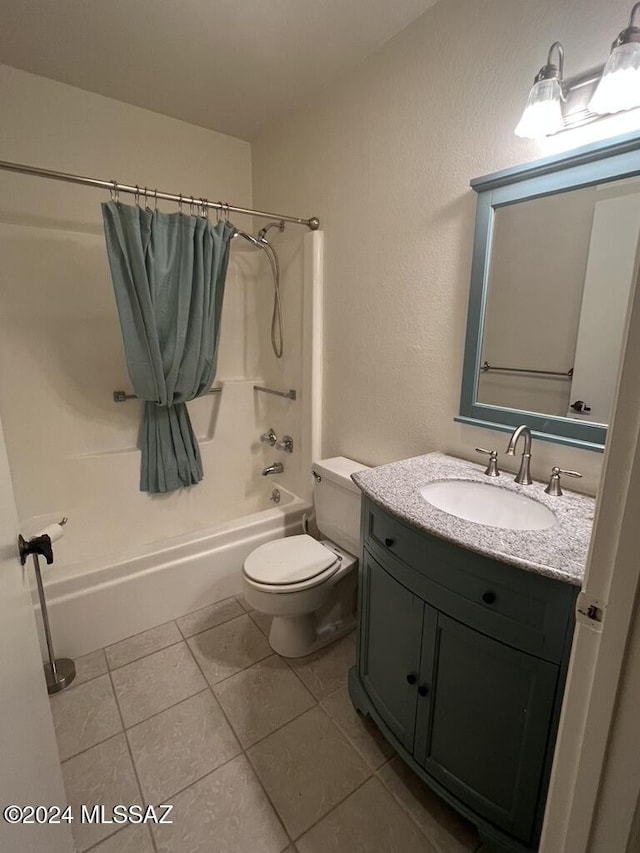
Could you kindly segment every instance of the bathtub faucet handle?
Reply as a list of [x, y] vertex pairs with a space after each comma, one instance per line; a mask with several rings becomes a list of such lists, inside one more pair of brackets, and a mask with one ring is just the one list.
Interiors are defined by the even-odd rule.
[[267, 444], [272, 447], [275, 446], [276, 442], [278, 441], [277, 436], [273, 428], [269, 428], [269, 430], [260, 436], [260, 441], [265, 444]]
[[293, 453], [293, 447], [294, 445], [292, 437], [288, 435], [284, 435], [282, 439], [276, 442], [275, 447], [278, 450], [283, 451], [287, 453]]

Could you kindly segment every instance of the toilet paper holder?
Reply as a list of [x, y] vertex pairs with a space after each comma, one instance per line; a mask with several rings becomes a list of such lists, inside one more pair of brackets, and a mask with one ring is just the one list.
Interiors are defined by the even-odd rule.
[[44, 556], [48, 564], [53, 563], [53, 559], [52, 542], [62, 535], [62, 530], [56, 535], [54, 531], [58, 528], [64, 527], [68, 521], [68, 517], [64, 516], [58, 524], [53, 524], [42, 530], [35, 536], [26, 541], [20, 533], [18, 540], [18, 547], [21, 565], [24, 566], [29, 555], [40, 555]]
[[63, 534], [62, 529], [69, 519], [64, 517], [60, 522], [49, 526], [27, 541], [21, 534], [18, 538], [18, 547], [21, 565], [24, 566], [29, 555], [33, 557], [37, 588], [49, 661], [44, 666], [48, 694], [54, 694], [59, 692], [70, 685], [75, 678], [76, 672], [74, 661], [68, 658], [60, 658], [56, 659], [51, 634], [46, 601], [38, 557], [44, 556], [48, 565], [53, 563], [53, 555], [52, 542], [60, 538]]

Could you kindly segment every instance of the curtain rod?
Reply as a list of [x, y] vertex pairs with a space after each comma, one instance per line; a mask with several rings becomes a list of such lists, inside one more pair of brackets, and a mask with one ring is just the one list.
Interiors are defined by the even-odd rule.
[[307, 226], [311, 230], [317, 230], [320, 224], [318, 218], [314, 217], [307, 219], [277, 214], [245, 208], [221, 202], [212, 202], [208, 200], [187, 195], [163, 192], [153, 189], [121, 184], [113, 180], [109, 181], [38, 168], [33, 166], [6, 161], [0, 161], [0, 169], [13, 172], [88, 186], [109, 190], [116, 194], [120, 192], [141, 196], [145, 196], [147, 200], [165, 200], [180, 204], [192, 204], [200, 209], [204, 207], [225, 213], [232, 212], [293, 223]]

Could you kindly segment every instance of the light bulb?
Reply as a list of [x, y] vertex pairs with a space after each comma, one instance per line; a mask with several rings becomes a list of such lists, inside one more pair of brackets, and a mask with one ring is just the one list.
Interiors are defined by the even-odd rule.
[[564, 123], [561, 106], [563, 97], [562, 88], [558, 78], [539, 80], [535, 82], [530, 92], [526, 107], [519, 123], [515, 129], [515, 135], [526, 138], [538, 138], [554, 134], [564, 128]]
[[597, 114], [603, 114], [614, 113], [640, 106], [640, 43], [634, 41], [621, 44], [613, 48], [605, 67], [602, 77], [594, 94], [589, 104], [590, 111]]

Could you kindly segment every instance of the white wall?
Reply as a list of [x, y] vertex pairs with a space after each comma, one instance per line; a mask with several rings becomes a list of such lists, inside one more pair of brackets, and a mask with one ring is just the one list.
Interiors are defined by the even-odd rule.
[[[260, 135], [252, 144], [255, 204], [320, 217], [325, 234], [325, 454], [341, 453], [374, 465], [437, 449], [472, 458], [476, 444], [504, 448], [505, 435], [453, 423], [458, 408], [476, 195], [468, 187], [469, 179], [631, 128], [638, 116], [603, 122], [537, 144], [517, 138], [513, 133], [533, 79], [554, 39], [562, 39], [566, 52], [566, 73], [570, 75], [605, 61], [612, 39], [629, 18], [628, 0], [542, 0], [533, 4], [508, 0], [442, 0], [340, 82]], [[594, 492], [598, 482], [602, 456], [536, 441], [533, 451], [533, 475], [544, 479], [553, 463], [583, 471], [582, 488]]]
[[[190, 404], [194, 427], [200, 437], [206, 479], [183, 493], [151, 497], [138, 491], [139, 455], [136, 446], [141, 403], [114, 404], [111, 394], [116, 388], [130, 391], [105, 252], [99, 204], [108, 197], [107, 192], [0, 172], [0, 402], [20, 518], [70, 516], [67, 534], [56, 548], [56, 567], [209, 526], [263, 504], [271, 483], [258, 476], [264, 462], [258, 436], [267, 424], [251, 384], [261, 376], [261, 362], [267, 350], [272, 288], [265, 257], [234, 239], [225, 299], [217, 381], [225, 384], [223, 395], [209, 396]], [[250, 144], [0, 65], [0, 158], [59, 170], [218, 199], [250, 207], [252, 202]], [[295, 338], [297, 321], [293, 316], [287, 334]]]

